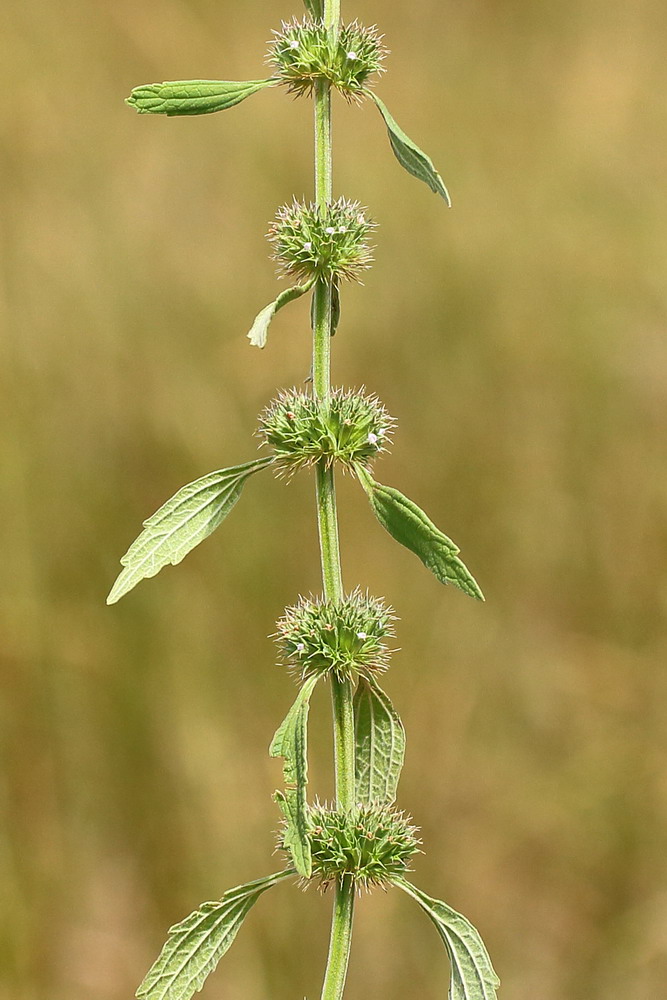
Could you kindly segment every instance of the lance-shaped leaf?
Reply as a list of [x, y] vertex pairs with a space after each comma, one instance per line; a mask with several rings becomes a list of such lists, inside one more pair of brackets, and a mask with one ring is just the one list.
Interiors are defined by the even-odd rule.
[[264, 892], [282, 880], [296, 873], [292, 870], [287, 870], [229, 890], [219, 901], [206, 902], [189, 916], [169, 930], [168, 938], [158, 958], [147, 974], [136, 993], [138, 1000], [188, 1000], [201, 989], [207, 977], [216, 967], [220, 959], [230, 947], [248, 911]]
[[[331, 307], [330, 334], [333, 338], [337, 330], [340, 320], [341, 313], [340, 294], [338, 281], [334, 279], [331, 284]], [[311, 301], [311, 329], [315, 330], [317, 323], [317, 318], [315, 312], [315, 308], [316, 300], [314, 295]]]
[[278, 792], [274, 796], [280, 807], [286, 822], [286, 828], [283, 840], [285, 846], [290, 852], [296, 871], [308, 879], [312, 873], [311, 849], [308, 834], [308, 819], [306, 799], [306, 791], [308, 779], [307, 746], [307, 726], [310, 698], [319, 675], [313, 675], [303, 685], [292, 707], [273, 738], [269, 750], [270, 756], [284, 758], [283, 771], [286, 793]]
[[263, 349], [267, 343], [268, 328], [274, 316], [283, 306], [307, 293], [313, 286], [315, 282], [315, 277], [302, 285], [296, 285], [281, 292], [276, 299], [259, 312], [247, 336], [252, 345]]
[[497, 1000], [497, 989], [500, 983], [479, 933], [465, 917], [439, 900], [431, 898], [399, 875], [391, 880], [420, 904], [434, 924], [446, 947], [451, 965], [450, 1000]]
[[253, 94], [276, 83], [274, 78], [251, 81], [215, 81], [207, 80], [173, 81], [144, 85], [134, 88], [126, 101], [141, 114], [164, 114], [169, 116], [206, 114], [225, 110], [234, 106]]
[[209, 474], [183, 487], [155, 513], [144, 522], [144, 530], [120, 560], [124, 568], [117, 578], [107, 599], [108, 604], [115, 603], [143, 579], [155, 576], [167, 564], [176, 565], [198, 544], [218, 527], [239, 499], [244, 483], [248, 477], [271, 463], [272, 456]]
[[374, 101], [386, 125], [392, 150], [400, 164], [411, 174], [426, 183], [433, 192], [440, 195], [451, 208], [451, 199], [442, 179], [429, 156], [420, 149], [402, 130], [380, 98], [371, 89], [365, 89], [364, 93]]
[[354, 699], [356, 758], [356, 802], [365, 805], [377, 804], [390, 805], [395, 801], [398, 782], [403, 765], [405, 749], [405, 732], [401, 721], [389, 698], [373, 679], [361, 676]]
[[440, 582], [453, 585], [478, 600], [484, 600], [483, 594], [475, 580], [458, 556], [459, 549], [452, 540], [442, 533], [419, 507], [397, 490], [375, 482], [365, 468], [356, 463], [355, 470], [370, 500], [372, 508], [380, 524], [400, 543], [415, 553]]

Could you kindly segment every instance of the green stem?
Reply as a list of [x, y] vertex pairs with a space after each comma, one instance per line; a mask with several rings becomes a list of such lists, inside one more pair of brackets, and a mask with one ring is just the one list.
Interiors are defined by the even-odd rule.
[[351, 941], [354, 901], [355, 896], [352, 876], [347, 875], [342, 878], [337, 886], [327, 967], [327, 971], [322, 994], [322, 1000], [339, 1000], [343, 995], [345, 985]]
[[[355, 775], [353, 689], [350, 680], [339, 680], [332, 674], [331, 683], [334, 732], [334, 751], [336, 798], [338, 808], [349, 809], [355, 804]], [[322, 461], [316, 469], [318, 522], [324, 592], [326, 599], [338, 603], [343, 599], [343, 594], [334, 474], [332, 468]], [[338, 880], [335, 894], [328, 961], [322, 992], [322, 1000], [341, 1000], [344, 991], [351, 941], [354, 905], [354, 883], [349, 875]], [[313, 383], [315, 396], [326, 405], [330, 396], [331, 376], [332, 285], [330, 281], [319, 279], [314, 287], [313, 318]], [[316, 81], [315, 94], [315, 185], [316, 205], [324, 208], [332, 199], [331, 89], [327, 80]], [[325, 0], [324, 22], [333, 36], [338, 34], [340, 17], [340, 0]]]

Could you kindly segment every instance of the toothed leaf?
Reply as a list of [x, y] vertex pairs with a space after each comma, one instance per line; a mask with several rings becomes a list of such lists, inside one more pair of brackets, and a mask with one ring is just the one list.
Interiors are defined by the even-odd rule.
[[391, 880], [419, 903], [433, 922], [447, 950], [451, 966], [451, 977], [449, 993], [449, 1000], [497, 1000], [497, 990], [500, 984], [487, 951], [478, 932], [464, 916], [437, 899], [431, 898], [399, 875]]
[[364, 93], [374, 101], [386, 125], [392, 150], [400, 164], [411, 174], [426, 183], [433, 192], [440, 195], [451, 208], [451, 199], [442, 179], [429, 156], [420, 149], [403, 131], [393, 117], [386, 106], [372, 90], [365, 89]]
[[264, 348], [267, 342], [268, 328], [274, 316], [283, 306], [307, 293], [313, 286], [315, 278], [304, 284], [294, 286], [281, 292], [276, 299], [259, 312], [255, 319], [252, 327], [247, 336], [253, 346]]
[[144, 85], [134, 88], [126, 101], [141, 114], [164, 114], [169, 116], [206, 114], [225, 110], [232, 107], [258, 91], [273, 85], [276, 81], [270, 78], [265, 80], [247, 81], [215, 81], [207, 80], [173, 81]]
[[373, 679], [361, 677], [354, 698], [356, 757], [356, 802], [365, 805], [377, 804], [390, 805], [395, 801], [398, 782], [403, 765], [405, 749], [405, 732], [401, 721], [388, 696]]
[[307, 744], [307, 722], [312, 691], [319, 678], [316, 674], [305, 682], [285, 719], [276, 732], [269, 749], [270, 756], [284, 758], [283, 771], [286, 792], [276, 792], [275, 798], [281, 809], [286, 823], [283, 844], [290, 851], [295, 869], [301, 875], [309, 878], [312, 873], [311, 849], [308, 834], [308, 820], [306, 800], [306, 791], [308, 779]]
[[228, 890], [219, 901], [206, 902], [186, 918], [169, 930], [168, 937], [160, 955], [137, 990], [136, 997], [140, 1000], [188, 1000], [202, 988], [209, 974], [214, 971], [220, 959], [230, 947], [247, 913], [263, 892], [287, 877], [295, 874], [291, 869]]
[[144, 530], [120, 560], [124, 568], [119, 575], [107, 599], [108, 604], [115, 603], [143, 579], [153, 577], [167, 564], [176, 565], [198, 544], [218, 527], [239, 499], [245, 481], [249, 476], [270, 464], [274, 460], [268, 457], [212, 473], [184, 486], [154, 514], [144, 522]]
[[459, 549], [452, 540], [442, 533], [419, 507], [396, 489], [377, 483], [363, 467], [356, 463], [355, 470], [370, 500], [371, 506], [380, 524], [400, 543], [416, 554], [441, 583], [455, 586], [470, 596], [484, 601], [483, 595], [475, 580], [458, 556]]

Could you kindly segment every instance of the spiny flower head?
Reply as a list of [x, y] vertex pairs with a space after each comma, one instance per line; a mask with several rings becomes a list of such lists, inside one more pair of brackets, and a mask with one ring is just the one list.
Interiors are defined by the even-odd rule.
[[386, 885], [394, 877], [406, 875], [410, 860], [419, 850], [418, 828], [412, 825], [409, 817], [388, 805], [359, 805], [349, 810], [341, 810], [317, 804], [310, 809], [310, 838], [313, 867], [313, 877], [319, 879], [324, 888], [342, 875], [352, 875], [357, 888], [366, 889]]
[[358, 99], [372, 76], [383, 72], [383, 63], [387, 50], [375, 26], [365, 28], [356, 21], [341, 27], [335, 41], [323, 23], [306, 18], [282, 23], [280, 31], [274, 31], [268, 54], [268, 61], [277, 71], [278, 78], [294, 94], [311, 94], [317, 80], [326, 80], [348, 99]]
[[268, 238], [274, 249], [274, 259], [279, 262], [282, 271], [304, 281], [314, 277], [330, 279], [342, 278], [359, 280], [359, 273], [370, 266], [372, 259], [371, 248], [366, 238], [374, 226], [359, 203], [341, 198], [319, 209], [315, 204], [303, 204], [296, 201], [279, 209], [268, 233]]
[[285, 662], [303, 677], [333, 672], [340, 678], [353, 678], [358, 674], [378, 673], [386, 669], [388, 662], [388, 652], [385, 639], [394, 635], [393, 625], [395, 618], [393, 611], [380, 600], [357, 589], [336, 605], [323, 599], [316, 600], [301, 598], [298, 604], [287, 608], [284, 615], [277, 623], [276, 639]]
[[300, 468], [314, 464], [323, 459], [329, 464], [339, 460], [347, 468], [358, 462], [367, 468], [375, 457], [387, 449], [395, 422], [375, 395], [366, 395], [361, 391], [347, 391], [335, 388], [327, 400], [320, 400], [295, 389], [280, 394], [260, 416], [258, 432], [265, 444], [273, 448], [279, 473], [291, 474]]

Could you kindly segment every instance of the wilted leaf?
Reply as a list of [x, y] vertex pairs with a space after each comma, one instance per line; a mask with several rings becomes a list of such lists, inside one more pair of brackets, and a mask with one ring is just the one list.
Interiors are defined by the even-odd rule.
[[315, 278], [304, 284], [291, 287], [280, 293], [276, 299], [259, 312], [255, 319], [252, 327], [247, 336], [253, 346], [264, 348], [267, 342], [268, 328], [274, 316], [283, 306], [307, 293], [313, 286]]

